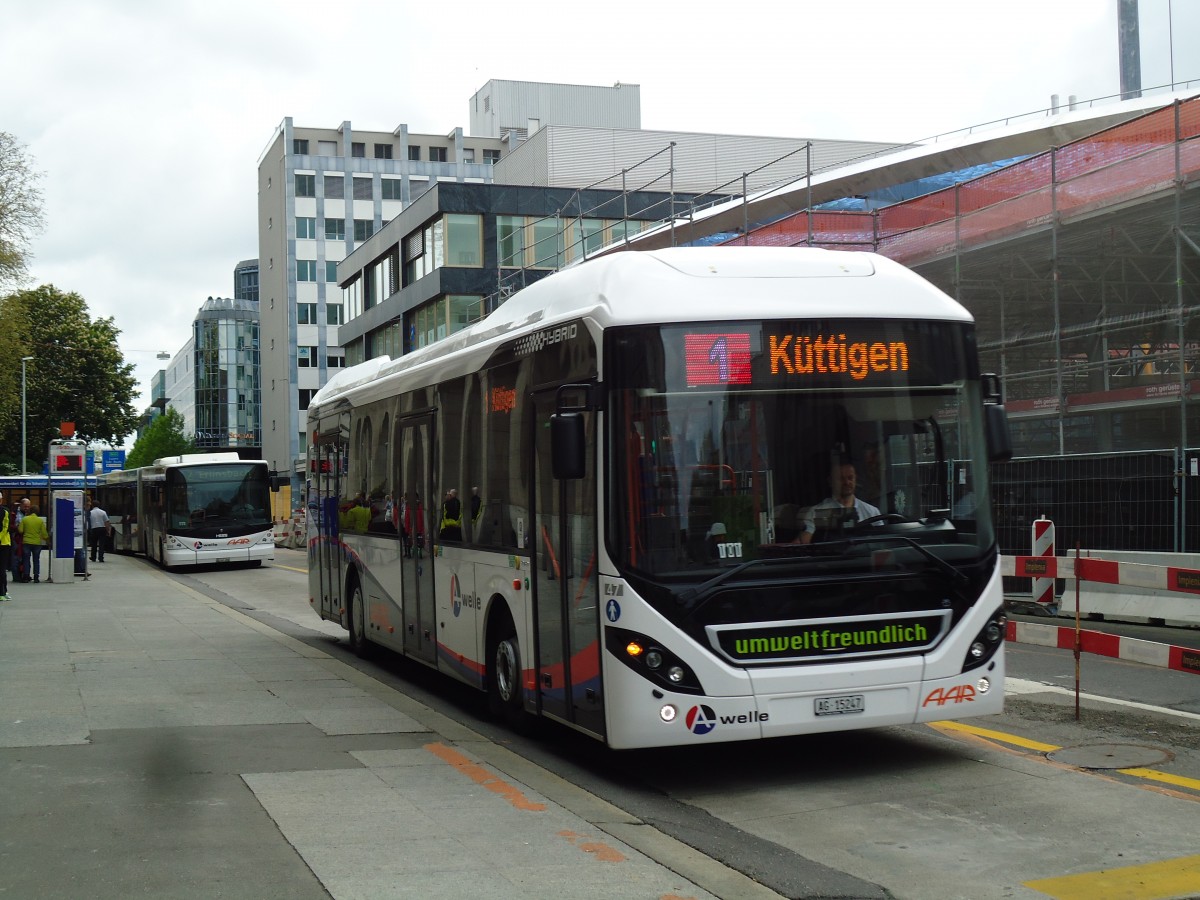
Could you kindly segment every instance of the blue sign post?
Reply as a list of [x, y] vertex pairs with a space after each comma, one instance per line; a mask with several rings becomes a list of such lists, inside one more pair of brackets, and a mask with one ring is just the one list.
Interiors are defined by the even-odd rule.
[[120, 471], [124, 468], [126, 452], [123, 448], [118, 450], [103, 450], [101, 462], [102, 472]]

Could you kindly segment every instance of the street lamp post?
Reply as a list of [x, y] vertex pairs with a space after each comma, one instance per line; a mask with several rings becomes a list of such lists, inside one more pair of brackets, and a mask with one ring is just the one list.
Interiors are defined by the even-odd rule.
[[22, 437], [22, 450], [21, 473], [27, 475], [27, 447], [26, 408], [26, 363], [34, 359], [33, 355], [21, 358], [22, 381], [21, 388]]

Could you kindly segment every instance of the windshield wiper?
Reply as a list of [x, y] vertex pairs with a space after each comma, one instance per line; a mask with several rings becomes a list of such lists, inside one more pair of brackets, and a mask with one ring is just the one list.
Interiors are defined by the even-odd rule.
[[846, 537], [824, 543], [837, 543], [858, 544], [890, 541], [906, 543], [916, 550], [938, 568], [959, 582], [969, 581], [968, 576], [952, 564], [937, 555], [914, 539], [904, 535], [887, 535]]
[[696, 605], [701, 598], [709, 594], [718, 586], [742, 572], [759, 565], [790, 563], [796, 563], [794, 558], [786, 557], [784, 558], [758, 559], [749, 560], [734, 567], [723, 571], [707, 581], [686, 590], [680, 592], [676, 595], [678, 600], [685, 608], [690, 609]]
[[[759, 559], [750, 560], [723, 571], [705, 582], [680, 592], [676, 596], [679, 603], [689, 611], [693, 609], [723, 583], [755, 566], [778, 564], [792, 564], [811, 555], [807, 553], [802, 556]], [[802, 546], [807, 550], [819, 552], [840, 544], [858, 544], [878, 542], [900, 542], [912, 547], [944, 573], [960, 583], [969, 581], [968, 576], [953, 565], [935, 554], [912, 538], [902, 535], [880, 535], [876, 536], [849, 537]]]

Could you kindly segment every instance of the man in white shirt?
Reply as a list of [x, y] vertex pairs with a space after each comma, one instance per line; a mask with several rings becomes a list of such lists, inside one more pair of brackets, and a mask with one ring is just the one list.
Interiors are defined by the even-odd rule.
[[848, 460], [839, 461], [835, 458], [830, 474], [831, 495], [810, 509], [805, 516], [797, 541], [805, 545], [813, 540], [821, 510], [841, 511], [853, 511], [854, 518], [859, 522], [880, 515], [879, 509], [855, 496], [857, 473], [854, 464]]
[[92, 500], [88, 513], [88, 540], [90, 549], [89, 557], [92, 562], [104, 562], [104, 554], [107, 537], [107, 529], [109, 518], [106, 512], [96, 502]]

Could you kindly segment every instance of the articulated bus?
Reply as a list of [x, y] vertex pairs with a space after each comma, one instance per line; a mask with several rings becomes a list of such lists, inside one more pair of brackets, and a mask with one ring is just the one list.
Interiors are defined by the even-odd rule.
[[[543, 715], [621, 749], [749, 739], [977, 716], [1002, 710], [1004, 617], [995, 532], [988, 497], [988, 462], [1012, 455], [998, 378], [979, 374], [972, 318], [961, 306], [907, 269], [876, 255], [815, 249], [723, 247], [616, 253], [555, 273], [510, 297], [496, 312], [441, 341], [394, 360], [379, 357], [338, 373], [309, 405], [309, 600], [322, 618], [341, 623], [357, 652], [379, 644], [486, 692], [493, 712], [514, 722]], [[841, 481], [848, 468], [858, 476], [856, 502], [847, 501]]]
[[268, 464], [261, 460], [243, 460], [234, 452], [181, 455], [157, 459], [149, 466], [98, 475], [95, 496], [113, 524], [113, 549], [118, 552], [143, 554], [167, 568], [243, 562], [256, 566], [275, 557]]

